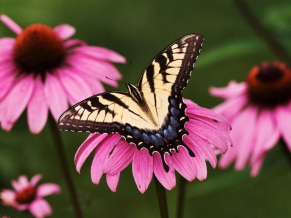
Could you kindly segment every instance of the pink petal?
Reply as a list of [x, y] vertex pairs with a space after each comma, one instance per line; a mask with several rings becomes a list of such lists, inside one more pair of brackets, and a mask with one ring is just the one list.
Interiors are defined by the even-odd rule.
[[99, 79], [103, 82], [113, 86], [117, 87], [117, 83], [118, 82], [107, 79], [106, 76], [109, 77], [114, 80], [119, 80], [123, 77], [122, 76], [116, 68], [112, 64], [105, 61], [97, 60], [93, 60], [83, 55], [75, 55], [69, 57], [68, 61], [72, 66], [78, 69], [83, 70], [90, 75], [94, 76], [94, 77]]
[[252, 177], [256, 177], [259, 173], [263, 163], [264, 157], [264, 155], [262, 155], [259, 159], [258, 157], [254, 163], [252, 163], [251, 175]]
[[52, 183], [47, 183], [43, 184], [37, 187], [37, 192], [36, 196], [38, 197], [42, 197], [47, 196], [53, 194], [58, 194], [62, 191], [61, 190], [60, 186]]
[[112, 192], [116, 192], [117, 186], [119, 181], [120, 173], [118, 173], [113, 175], [109, 174], [106, 174], [106, 180], [108, 185]]
[[112, 174], [112, 175], [116, 174], [120, 172], [124, 169], [132, 162], [135, 151], [137, 150], [135, 146], [128, 143], [124, 140], [122, 140], [117, 144], [112, 153], [108, 159], [107, 163], [104, 168], [104, 172], [108, 174]]
[[55, 120], [57, 121], [60, 115], [66, 110], [68, 106], [66, 98], [66, 95], [59, 81], [55, 76], [48, 73], [46, 74], [45, 87], [44, 89], [47, 102], [47, 104]]
[[0, 199], [2, 200], [2, 204], [5, 205], [10, 206], [14, 206], [16, 204], [15, 199], [16, 193], [14, 191], [6, 189], [5, 189], [1, 191], [0, 194]]
[[161, 157], [159, 153], [155, 152], [153, 155], [154, 165], [154, 172], [156, 177], [159, 181], [166, 189], [170, 190], [175, 187], [176, 183], [175, 171], [173, 167], [172, 161], [168, 154], [167, 153], [165, 154], [166, 160], [167, 165], [168, 163], [169, 168], [169, 172], [166, 172], [163, 166]]
[[106, 91], [105, 90], [104, 87], [100, 81], [94, 78], [93, 78], [87, 74], [80, 70], [75, 68], [73, 68], [72, 71], [75, 75], [76, 74], [83, 79], [90, 89], [93, 94], [93, 95], [101, 93]]
[[173, 154], [171, 157], [172, 162], [174, 167], [183, 177], [189, 181], [190, 181], [194, 180], [197, 175], [196, 169], [195, 165], [194, 160], [195, 157], [191, 157], [188, 152], [184, 147], [180, 146], [179, 147], [179, 153], [173, 152]]
[[30, 185], [30, 184], [26, 176], [24, 175], [20, 175], [22, 176], [19, 176], [18, 180], [12, 180], [12, 184], [11, 182], [13, 188], [17, 191], [19, 191], [23, 189], [24, 188], [25, 188]]
[[83, 164], [91, 152], [98, 146], [100, 145], [98, 144], [108, 136], [105, 134], [90, 134], [88, 137], [82, 144], [78, 149], [75, 155], [74, 160], [76, 166], [76, 170], [80, 173], [81, 168]]
[[48, 115], [48, 106], [46, 100], [44, 89], [44, 86], [42, 82], [40, 77], [35, 78], [35, 86], [30, 100], [28, 103], [27, 111], [28, 121], [29, 128], [31, 133], [37, 134], [42, 130], [46, 123]]
[[206, 140], [204, 140], [194, 133], [192, 131], [191, 134], [188, 135], [189, 140], [191, 140], [196, 147], [203, 153], [205, 157], [210, 163], [213, 168], [215, 168], [217, 163], [217, 159], [214, 150]]
[[27, 105], [30, 98], [32, 94], [32, 92], [34, 88], [34, 81], [32, 77], [33, 76], [25, 76], [27, 77], [23, 77], [19, 78], [15, 81], [13, 89], [9, 92], [3, 100], [2, 102], [1, 111], [1, 125], [4, 130], [9, 131], [10, 131], [13, 125], [20, 116], [23, 111]]
[[210, 94], [214, 96], [224, 98], [226, 99], [234, 96], [239, 95], [244, 92], [245, 92], [247, 87], [246, 84], [247, 83], [241, 82], [243, 83], [238, 83], [235, 81], [230, 81], [227, 87], [221, 88], [211, 87], [209, 90]]
[[91, 167], [91, 178], [93, 183], [95, 184], [99, 184], [100, 179], [104, 171], [103, 170], [110, 153], [115, 145], [117, 144], [121, 137], [120, 134], [116, 133], [117, 134], [111, 134], [106, 137], [100, 144], [97, 148], [95, 153]]
[[229, 122], [225, 117], [220, 115], [213, 111], [209, 109], [201, 107], [197, 105], [190, 104], [190, 101], [186, 99], [184, 99], [184, 100], [187, 105], [186, 113], [189, 118], [191, 118], [195, 119], [195, 116], [205, 117], [214, 120], [219, 121], [219, 122], [227, 124], [229, 126], [230, 126]]
[[59, 70], [58, 75], [64, 89], [69, 99], [70, 104], [74, 105], [80, 101], [85, 99], [93, 95], [93, 93], [88, 85], [82, 78], [77, 75], [72, 73], [69, 69], [61, 69], [63, 70]]
[[70, 49], [71, 47], [80, 46], [85, 46], [87, 45], [86, 42], [83, 41], [78, 39], [72, 39], [65, 41], [63, 44], [65, 48]]
[[31, 186], [36, 186], [36, 184], [40, 181], [42, 177], [41, 174], [37, 174], [31, 178], [30, 183]]
[[281, 106], [282, 107], [278, 107], [275, 112], [278, 125], [277, 127], [282, 135], [282, 136], [290, 151], [291, 151], [291, 113], [291, 109], [290, 105], [289, 107], [290, 108]]
[[125, 63], [126, 61], [126, 59], [121, 55], [116, 52], [106, 48], [94, 46], [82, 46], [74, 49], [74, 52], [81, 53], [88, 56], [89, 57], [94, 59], [94, 58], [111, 62], [121, 63]]
[[62, 24], [57, 26], [54, 28], [54, 30], [60, 37], [60, 38], [64, 40], [69, 38], [74, 35], [76, 31], [74, 27], [70, 25], [66, 24]]
[[[256, 142], [253, 146], [253, 149], [251, 163], [252, 164], [257, 161], [256, 160], [261, 158], [267, 151], [274, 147], [279, 140], [280, 136], [280, 133], [276, 125], [276, 122], [274, 118], [273, 120], [273, 111], [266, 110], [262, 110], [258, 116], [257, 120], [256, 121], [256, 132], [255, 137], [257, 138]], [[286, 116], [285, 119], [286, 121]]]
[[224, 153], [227, 151], [228, 147], [228, 143], [225, 138], [221, 135], [221, 133], [216, 130], [211, 126], [197, 120], [190, 120], [190, 121], [186, 123], [186, 127], [190, 134], [191, 133], [192, 134], [193, 133], [197, 135], [201, 138], [209, 142], [218, 148]]
[[4, 14], [3, 14], [1, 15], [0, 16], [0, 20], [9, 28], [15, 33], [18, 35], [19, 34], [22, 32], [22, 28], [18, 25], [11, 19], [8, 16]]
[[190, 149], [194, 152], [195, 156], [193, 159], [195, 167], [196, 167], [197, 173], [197, 179], [201, 181], [205, 179], [206, 179], [207, 175], [207, 169], [205, 159], [203, 156], [203, 155], [195, 145], [190, 139], [187, 135], [183, 137], [183, 141], [188, 145]]
[[29, 206], [29, 210], [31, 214], [38, 218], [40, 218], [51, 215], [52, 214], [52, 210], [50, 206], [47, 201], [46, 201], [42, 199], [36, 199], [36, 200], [32, 202]]
[[3, 73], [0, 77], [0, 100], [11, 90], [13, 83], [15, 80], [14, 76], [12, 75], [6, 74], [5, 75], [1, 69], [1, 73]]
[[132, 169], [135, 182], [140, 192], [143, 193], [146, 191], [152, 179], [153, 171], [153, 158], [149, 153], [147, 149], [144, 148], [140, 150], [136, 150], [133, 157], [133, 164]]
[[[0, 49], [1, 59], [0, 61], [2, 61], [2, 58], [7, 58], [11, 59], [12, 57], [13, 52], [13, 48], [15, 41], [15, 39], [14, 38], [6, 37], [2, 37], [4, 38], [0, 38]], [[1, 14], [0, 16], [1, 18]], [[7, 53], [8, 52], [10, 53]]]
[[248, 100], [247, 99], [246, 95], [243, 94], [234, 98], [231, 98], [222, 103], [217, 106], [213, 108], [213, 111], [222, 115], [225, 117], [232, 123], [234, 119], [235, 119], [237, 115], [246, 105]]

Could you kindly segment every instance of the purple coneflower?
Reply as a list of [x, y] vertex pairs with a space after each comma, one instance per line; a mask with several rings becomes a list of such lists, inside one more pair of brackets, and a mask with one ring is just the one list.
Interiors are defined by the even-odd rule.
[[110, 189], [115, 193], [121, 171], [127, 167], [132, 161], [132, 169], [134, 178], [137, 186], [140, 192], [144, 193], [152, 179], [153, 173], [162, 185], [169, 190], [176, 186], [175, 170], [190, 182], [196, 178], [200, 180], [205, 179], [207, 175], [206, 160], [210, 162], [211, 166], [215, 168], [217, 160], [215, 152], [213, 149], [213, 145], [222, 152], [226, 152], [231, 140], [228, 134], [230, 127], [226, 119], [208, 109], [201, 107], [189, 100], [184, 100], [187, 105], [186, 114], [190, 120], [184, 125], [189, 134], [184, 136], [183, 140], [188, 147], [196, 155], [192, 158], [186, 148], [182, 146], [178, 146], [179, 152], [171, 151], [171, 155], [167, 154], [165, 159], [169, 169], [168, 173], [165, 171], [160, 154], [155, 152], [152, 156], [146, 148], [138, 150], [136, 146], [121, 139], [121, 134], [90, 134], [77, 151], [75, 157], [76, 170], [80, 172], [82, 166], [85, 161], [91, 152], [95, 149], [93, 161], [91, 168], [91, 176], [93, 183], [98, 184], [104, 172], [106, 175], [107, 183]]
[[[74, 104], [79, 101], [92, 95], [105, 91], [101, 82], [114, 86], [118, 86], [116, 80], [121, 79], [121, 75], [115, 67], [109, 62], [124, 63], [125, 58], [113, 51], [102, 47], [89, 46], [83, 41], [76, 39], [69, 39], [75, 32], [75, 28], [67, 24], [63, 24], [58, 26], [53, 29], [43, 24], [34, 24], [29, 26], [23, 30], [13, 21], [5, 15], [0, 15], [0, 20], [8, 27], [17, 34], [16, 39], [12, 38], [0, 38], [0, 116], [1, 126], [4, 130], [9, 131], [27, 106], [27, 110], [28, 124], [31, 132], [36, 134], [40, 132], [46, 123], [49, 109], [56, 121], [60, 115], [67, 107], [68, 102]], [[113, 80], [106, 79], [104, 75], [109, 75]]]
[[13, 185], [14, 190], [5, 189], [0, 192], [0, 199], [2, 199], [3, 205], [10, 206], [20, 211], [29, 210], [32, 215], [38, 218], [44, 217], [52, 214], [52, 210], [50, 206], [47, 201], [42, 198], [52, 194], [58, 194], [61, 190], [59, 186], [55, 184], [51, 183], [45, 183], [37, 187], [36, 185], [39, 181], [42, 175], [38, 174], [33, 176], [29, 182], [25, 174], [19, 177], [18, 181], [13, 180], [11, 184]]
[[237, 83], [232, 80], [226, 88], [211, 88], [210, 93], [215, 96], [223, 98], [227, 100], [213, 109], [224, 116], [230, 121], [232, 128], [230, 135], [233, 141], [233, 147], [225, 154], [220, 158], [219, 167], [226, 168], [235, 160], [235, 169], [240, 170], [244, 168], [248, 161], [250, 162], [252, 176], [257, 176], [259, 172], [265, 156], [266, 152], [273, 148], [281, 136], [291, 151], [291, 70], [283, 63], [276, 62], [270, 63], [266, 62], [252, 68], [247, 77], [247, 82]]

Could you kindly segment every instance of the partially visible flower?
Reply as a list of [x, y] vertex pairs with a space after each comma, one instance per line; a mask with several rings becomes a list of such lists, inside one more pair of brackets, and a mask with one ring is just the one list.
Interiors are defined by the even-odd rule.
[[38, 218], [44, 217], [52, 214], [52, 210], [50, 206], [47, 201], [42, 198], [48, 195], [60, 193], [61, 189], [58, 185], [51, 183], [45, 183], [41, 185], [37, 186], [36, 185], [41, 178], [41, 174], [37, 174], [28, 181], [27, 176], [23, 175], [19, 177], [18, 181], [14, 180], [12, 181], [12, 185], [15, 191], [11, 190], [5, 189], [0, 192], [0, 198], [2, 201], [3, 205], [9, 206], [14, 208], [19, 211], [28, 210], [34, 216]]
[[[107, 183], [110, 189], [115, 193], [119, 180], [120, 174], [132, 161], [132, 170], [135, 182], [140, 192], [144, 193], [148, 187], [154, 174], [162, 185], [169, 190], [176, 186], [175, 170], [190, 182], [195, 179], [204, 180], [207, 175], [206, 160], [209, 161], [212, 167], [216, 167], [217, 160], [213, 146], [225, 153], [231, 142], [230, 138], [228, 134], [230, 127], [226, 119], [208, 109], [201, 107], [189, 100], [184, 99], [187, 106], [186, 113], [189, 121], [184, 125], [189, 134], [183, 136], [183, 141], [188, 148], [182, 146], [178, 146], [178, 152], [171, 150], [171, 155], [167, 154], [165, 160], [169, 168], [169, 172], [165, 172], [160, 153], [154, 152], [152, 156], [146, 148], [139, 149], [134, 145], [122, 140], [120, 134], [90, 134], [77, 151], [75, 157], [76, 170], [80, 172], [82, 166], [90, 153], [95, 149], [93, 161], [91, 167], [91, 176], [93, 183], [98, 184], [104, 172], [106, 175]], [[195, 157], [191, 157], [188, 149], [195, 154]]]
[[235, 160], [235, 169], [240, 170], [244, 168], [248, 161], [252, 169], [251, 176], [257, 176], [262, 165], [266, 152], [273, 148], [281, 136], [290, 150], [291, 150], [291, 71], [287, 64], [276, 62], [271, 63], [265, 62], [260, 65], [253, 67], [249, 73], [246, 82], [238, 83], [231, 81], [227, 87], [223, 88], [211, 88], [210, 92], [212, 95], [226, 99], [225, 102], [215, 107], [214, 110], [224, 116], [230, 121], [232, 128], [230, 135], [233, 141], [233, 147], [225, 154], [220, 158], [219, 167], [226, 168]]
[[[10, 131], [14, 124], [27, 106], [28, 125], [31, 132], [37, 134], [42, 130], [46, 122], [49, 109], [56, 121], [60, 115], [68, 106], [68, 102], [74, 104], [89, 96], [105, 91], [102, 82], [117, 87], [117, 80], [121, 79], [121, 73], [109, 62], [125, 63], [125, 58], [113, 51], [102, 47], [93, 46], [89, 46], [83, 41], [76, 39], [69, 39], [75, 32], [75, 28], [67, 24], [63, 24], [58, 26], [53, 29], [43, 24], [34, 24], [29, 26], [23, 30], [13, 21], [5, 15], [0, 15], [0, 20], [8, 27], [17, 34], [16, 39], [12, 38], [0, 38], [0, 117], [2, 130]], [[109, 75], [113, 80], [106, 79], [105, 75]]]

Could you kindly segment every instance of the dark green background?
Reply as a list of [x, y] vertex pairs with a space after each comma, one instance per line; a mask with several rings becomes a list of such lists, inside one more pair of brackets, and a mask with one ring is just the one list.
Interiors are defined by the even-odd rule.
[[[85, 40], [88, 44], [102, 46], [115, 50], [132, 61], [132, 65], [117, 65], [124, 78], [127, 83], [131, 72], [130, 82], [135, 83], [146, 64], [163, 48], [176, 39], [187, 33], [199, 33], [205, 35], [205, 42], [188, 86], [183, 93], [186, 98], [190, 98], [202, 106], [210, 108], [223, 101], [208, 95], [209, 86], [226, 86], [230, 80], [242, 81], [252, 66], [261, 62], [277, 60], [265, 44], [250, 29], [238, 12], [232, 1], [200, 0], [176, 1], [157, 1], [70, 0], [42, 0], [0, 0], [0, 13], [4, 13], [14, 19], [22, 28], [34, 23], [43, 23], [52, 27], [64, 23], [72, 24], [78, 30], [74, 38]], [[208, 165], [208, 178], [202, 182], [195, 180], [188, 184], [184, 217], [291, 217], [291, 174], [286, 155], [280, 145], [267, 154], [261, 173], [256, 179], [249, 176], [250, 168], [240, 172], [235, 172], [232, 167], [227, 170], [213, 169]], [[54, 147], [48, 126], [38, 135], [31, 135], [28, 130], [25, 112], [9, 133], [0, 130], [0, 188], [11, 188], [10, 180], [15, 179], [21, 174], [26, 174], [30, 177], [38, 173], [44, 174], [42, 182], [55, 182], [62, 186], [62, 194], [47, 197], [54, 210], [54, 217], [74, 217]], [[130, 166], [121, 175], [117, 193], [111, 193], [103, 177], [99, 186], [92, 184], [90, 177], [91, 154], [83, 167], [82, 174], [76, 173], [73, 159], [75, 152], [87, 135], [82, 133], [62, 133], [69, 163], [86, 217], [158, 217], [159, 213], [153, 181], [144, 195], [140, 194], [134, 182]], [[276, 35], [290, 50], [291, 34], [291, 4], [284, 0], [258, 0], [248, 2], [255, 13]], [[167, 192], [170, 216], [175, 217], [177, 195], [177, 188]], [[18, 212], [0, 205], [0, 215], [9, 215], [13, 217], [31, 217], [28, 213]], [[10, 30], [0, 23], [0, 37], [15, 36]], [[120, 89], [125, 90], [124, 84], [120, 83]], [[107, 91], [113, 89], [106, 86]], [[241, 130], [243, 135], [243, 125]]]

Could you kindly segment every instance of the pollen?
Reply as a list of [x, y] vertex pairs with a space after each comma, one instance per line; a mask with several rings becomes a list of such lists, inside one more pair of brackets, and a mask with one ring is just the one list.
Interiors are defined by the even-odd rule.
[[21, 72], [28, 74], [33, 73], [35, 74], [40, 73], [49, 72], [60, 66], [64, 62], [66, 52], [61, 38], [49, 27], [45, 25], [39, 24], [33, 24], [24, 29], [22, 33], [17, 36], [14, 46], [13, 52], [14, 62]]
[[32, 202], [35, 198], [36, 192], [34, 187], [28, 187], [20, 191], [16, 194], [15, 199], [19, 204], [26, 204]]
[[269, 63], [265, 62], [260, 65], [252, 68], [247, 77], [248, 91], [248, 96], [251, 102], [258, 105], [266, 107], [274, 107], [280, 104], [284, 104], [288, 102], [291, 98], [291, 70], [286, 64], [277, 62]]

